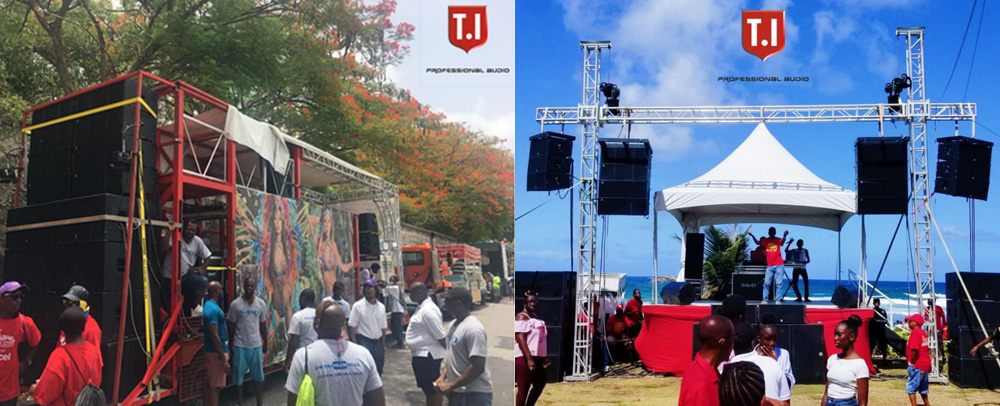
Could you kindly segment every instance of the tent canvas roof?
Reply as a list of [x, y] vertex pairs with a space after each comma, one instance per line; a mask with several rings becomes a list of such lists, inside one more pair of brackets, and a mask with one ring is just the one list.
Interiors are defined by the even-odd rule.
[[809, 226], [838, 231], [856, 211], [856, 198], [854, 192], [825, 181], [814, 174], [787, 151], [761, 122], [744, 142], [724, 160], [711, 170], [691, 181], [656, 193], [655, 210], [671, 212], [686, 228], [729, 223], [778, 223]]

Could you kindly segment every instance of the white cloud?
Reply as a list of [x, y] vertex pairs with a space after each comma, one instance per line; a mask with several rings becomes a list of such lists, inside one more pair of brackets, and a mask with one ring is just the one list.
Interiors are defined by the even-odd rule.
[[[465, 123], [469, 128], [480, 131], [487, 135], [500, 137], [504, 140], [503, 147], [511, 151], [514, 151], [515, 133], [515, 119], [513, 111], [505, 112], [491, 112], [487, 111], [487, 101], [482, 97], [476, 97], [473, 111], [459, 111], [447, 115], [451, 121]], [[448, 113], [442, 110], [435, 109], [434, 111]]]

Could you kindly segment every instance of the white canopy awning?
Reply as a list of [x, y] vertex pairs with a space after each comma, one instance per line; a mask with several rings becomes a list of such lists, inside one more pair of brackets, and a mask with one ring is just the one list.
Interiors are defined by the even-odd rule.
[[655, 210], [669, 212], [680, 221], [686, 231], [694, 232], [701, 226], [732, 223], [777, 223], [809, 226], [838, 231], [856, 211], [856, 197], [854, 192], [822, 180], [803, 165], [785, 149], [761, 122], [739, 147], [713, 169], [692, 181], [657, 192], [655, 198]]

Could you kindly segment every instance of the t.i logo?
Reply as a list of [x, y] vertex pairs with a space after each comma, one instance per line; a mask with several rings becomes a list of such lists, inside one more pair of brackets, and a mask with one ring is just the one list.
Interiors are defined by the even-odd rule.
[[752, 11], [744, 10], [742, 14], [742, 41], [743, 47], [747, 52], [764, 60], [782, 50], [785, 45], [785, 22], [783, 10], [756, 10]]
[[448, 33], [450, 43], [459, 48], [464, 50], [468, 53], [473, 49], [483, 45], [487, 41], [488, 35], [488, 29], [486, 13], [486, 6], [449, 6], [448, 11], [449, 20], [448, 24], [449, 28]]

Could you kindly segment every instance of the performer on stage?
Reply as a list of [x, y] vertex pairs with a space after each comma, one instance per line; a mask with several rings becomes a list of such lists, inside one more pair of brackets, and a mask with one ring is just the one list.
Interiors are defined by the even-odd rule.
[[775, 296], [777, 296], [781, 290], [783, 284], [784, 272], [784, 262], [781, 255], [781, 247], [785, 244], [785, 239], [789, 232], [785, 230], [782, 238], [776, 238], [776, 227], [770, 227], [768, 232], [769, 236], [758, 240], [753, 234], [748, 231], [748, 234], [756, 244], [764, 246], [766, 254], [767, 265], [763, 287], [762, 304], [767, 304], [770, 298], [770, 302], [774, 302], [776, 298], [769, 294], [769, 288], [776, 278]]
[[802, 302], [802, 296], [799, 291], [798, 282], [800, 275], [802, 276], [805, 294], [805, 302], [812, 302], [809, 298], [809, 283], [808, 274], [806, 270], [806, 264], [810, 263], [809, 251], [803, 248], [805, 242], [801, 239], [797, 240], [797, 249], [789, 249], [794, 239], [789, 239], [785, 251], [787, 260], [795, 262], [791, 284], [797, 298], [795, 302]]

